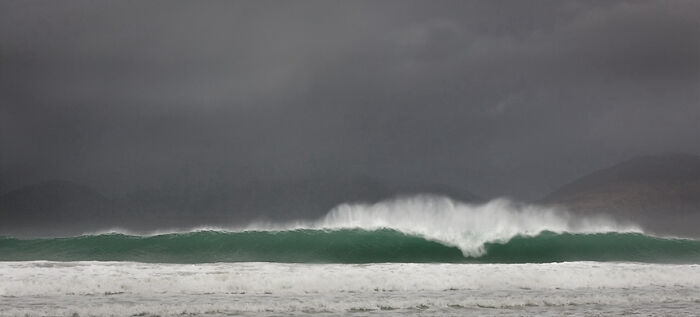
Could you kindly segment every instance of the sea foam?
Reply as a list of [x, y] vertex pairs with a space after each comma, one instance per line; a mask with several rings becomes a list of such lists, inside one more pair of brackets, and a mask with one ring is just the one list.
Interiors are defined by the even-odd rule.
[[126, 262], [40, 262], [0, 262], [0, 316], [21, 316], [30, 315], [73, 316], [237, 315], [302, 315], [327, 316], [357, 312], [381, 311], [383, 315], [408, 316], [414, 315], [459, 316], [467, 314], [514, 315], [616, 315], [631, 311], [639, 313], [682, 316], [694, 314], [700, 301], [700, 265], [675, 265], [581, 262], [538, 264], [372, 264], [365, 265], [264, 263], [224, 263], [191, 265], [175, 264], [150, 264]]
[[351, 203], [339, 205], [322, 218], [314, 221], [295, 221], [281, 224], [271, 223], [254, 223], [241, 230], [268, 231], [277, 231], [303, 229], [327, 230], [350, 229], [374, 230], [381, 229], [391, 229], [411, 235], [415, 235], [447, 245], [458, 247], [465, 256], [471, 257], [484, 255], [486, 242], [501, 243], [506, 242], [516, 236], [534, 236], [544, 231], [559, 233], [581, 233], [586, 234], [612, 232], [628, 233], [633, 232], [641, 233], [642, 229], [631, 223], [620, 223], [603, 216], [593, 216], [589, 217], [575, 216], [563, 209], [525, 204], [518, 204], [506, 199], [497, 199], [481, 204], [473, 204], [457, 201], [444, 196], [426, 195], [418, 195], [387, 200], [372, 204], [362, 203]]

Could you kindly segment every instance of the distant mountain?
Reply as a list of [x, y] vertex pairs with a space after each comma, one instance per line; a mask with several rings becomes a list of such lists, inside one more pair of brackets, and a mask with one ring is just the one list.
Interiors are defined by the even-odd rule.
[[194, 188], [186, 186], [134, 192], [126, 197], [126, 204], [139, 208], [143, 214], [160, 214], [162, 220], [167, 214], [166, 209], [181, 219], [195, 215], [194, 222], [219, 223], [246, 223], [252, 220], [270, 220], [279, 221], [317, 218], [325, 214], [337, 205], [348, 202], [375, 202], [396, 196], [426, 193], [446, 195], [464, 201], [475, 201], [480, 199], [467, 191], [439, 185], [391, 185], [374, 179], [361, 177], [346, 179], [305, 179], [282, 182], [254, 182], [242, 184], [226, 183]]
[[607, 214], [620, 219], [631, 220], [656, 233], [700, 236], [700, 156], [684, 154], [664, 154], [660, 155], [638, 157], [595, 172], [580, 178], [560, 188], [543, 199], [543, 203], [563, 206], [577, 213], [588, 214]]
[[318, 218], [340, 204], [348, 202], [374, 202], [396, 196], [426, 193], [446, 195], [464, 201], [477, 201], [477, 197], [466, 191], [438, 185], [411, 185], [393, 186], [368, 178], [327, 180], [321, 179], [308, 179], [275, 183], [258, 182], [241, 184], [229, 183], [212, 184], [204, 186], [174, 186], [137, 191], [116, 199], [109, 199], [86, 186], [67, 181], [54, 180], [17, 189], [0, 196], [0, 234], [47, 235], [70, 235], [105, 229], [120, 228], [138, 231], [148, 231], [160, 229], [183, 229], [199, 226], [228, 226], [245, 225], [254, 220], [281, 221]]
[[8, 192], [0, 197], [0, 233], [17, 231], [34, 230], [44, 233], [59, 233], [63, 227], [91, 226], [113, 222], [119, 217], [115, 203], [100, 194], [85, 186], [68, 181], [60, 180], [54, 180], [27, 186]]

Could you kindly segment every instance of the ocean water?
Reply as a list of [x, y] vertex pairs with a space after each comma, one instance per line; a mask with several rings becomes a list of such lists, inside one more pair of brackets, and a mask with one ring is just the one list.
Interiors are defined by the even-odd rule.
[[0, 316], [368, 316], [372, 315], [427, 316], [501, 315], [506, 316], [597, 316], [601, 315], [700, 316], [700, 240], [649, 235], [632, 223], [618, 223], [604, 217], [580, 218], [559, 210], [513, 204], [503, 199], [480, 205], [465, 204], [442, 197], [420, 196], [370, 204], [343, 204], [319, 220], [281, 223], [255, 223], [244, 227], [208, 228], [138, 233], [121, 230], [88, 233], [79, 236], [32, 239], [0, 237]]

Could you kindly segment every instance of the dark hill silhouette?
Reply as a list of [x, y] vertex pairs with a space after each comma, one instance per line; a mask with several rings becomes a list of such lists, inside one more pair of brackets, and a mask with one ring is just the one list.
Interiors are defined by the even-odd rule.
[[426, 193], [446, 195], [456, 199], [473, 202], [480, 199], [466, 190], [437, 185], [413, 185], [394, 186], [371, 178], [331, 179], [306, 179], [275, 183], [256, 182], [241, 184], [216, 184], [205, 188], [179, 187], [163, 188], [156, 190], [140, 191], [132, 193], [125, 198], [125, 203], [139, 209], [138, 215], [156, 215], [162, 222], [171, 217], [180, 226], [193, 223], [200, 224], [245, 224], [253, 220], [262, 220], [279, 221], [317, 218], [325, 214], [337, 205], [348, 202], [375, 202], [396, 196]]
[[668, 153], [661, 155], [638, 157], [592, 173], [562, 187], [543, 199], [543, 203], [564, 206], [577, 213], [588, 214], [607, 214], [620, 219], [632, 220], [652, 232], [663, 234], [700, 236], [700, 156]]
[[119, 217], [115, 203], [102, 195], [94, 191], [86, 186], [63, 180], [53, 180], [27, 186], [8, 192], [0, 197], [0, 228], [2, 232], [29, 231], [33, 234], [50, 234], [60, 232], [62, 227], [87, 227], [101, 224], [114, 223]]
[[318, 218], [339, 204], [347, 202], [374, 202], [399, 195], [408, 195], [422, 193], [442, 194], [465, 201], [477, 201], [477, 197], [466, 191], [438, 185], [392, 186], [370, 178], [355, 178], [335, 180], [309, 179], [272, 184], [263, 182], [240, 184], [223, 183], [204, 186], [173, 186], [134, 192], [117, 199], [109, 199], [86, 186], [67, 181], [54, 180], [17, 189], [0, 196], [0, 235], [28, 235], [35, 236], [70, 235], [116, 228], [138, 231], [150, 231], [160, 229], [186, 229], [198, 226], [241, 226], [255, 220], [271, 220], [278, 221]]

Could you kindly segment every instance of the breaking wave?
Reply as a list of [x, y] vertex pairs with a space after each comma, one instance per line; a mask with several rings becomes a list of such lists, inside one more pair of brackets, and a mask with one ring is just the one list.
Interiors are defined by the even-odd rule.
[[696, 240], [654, 237], [643, 233], [638, 227], [630, 224], [620, 224], [609, 219], [598, 217], [574, 217], [564, 211], [536, 206], [515, 204], [501, 199], [482, 204], [467, 204], [437, 196], [417, 196], [391, 200], [373, 204], [347, 204], [339, 206], [317, 221], [300, 221], [282, 224], [256, 223], [244, 228], [232, 229], [213, 229], [143, 235], [108, 233], [49, 239], [17, 239], [8, 237], [0, 238], [0, 261], [56, 260], [61, 261], [81, 261], [86, 260], [179, 263], [232, 262], [356, 263], [415, 262], [534, 263], [570, 261], [628, 261], [662, 263], [700, 263], [700, 241]]

